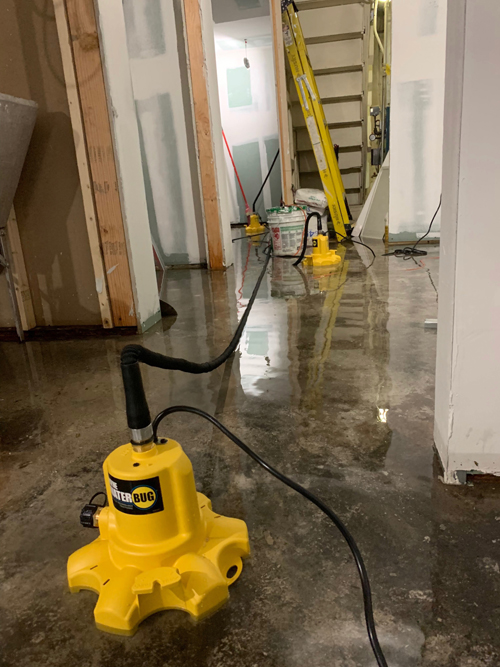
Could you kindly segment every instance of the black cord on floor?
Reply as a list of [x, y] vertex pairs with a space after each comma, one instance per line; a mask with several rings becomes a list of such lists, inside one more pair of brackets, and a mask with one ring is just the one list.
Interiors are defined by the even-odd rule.
[[427, 231], [421, 238], [417, 240], [413, 246], [406, 246], [402, 249], [400, 248], [396, 249], [392, 252], [386, 253], [382, 256], [391, 256], [402, 257], [405, 261], [415, 256], [424, 256], [428, 254], [426, 250], [416, 249], [416, 247], [421, 241], [427, 237], [430, 232], [435, 219], [441, 207], [442, 201], [442, 195], [441, 193], [438, 206], [431, 220], [429, 227]]
[[154, 441], [157, 442], [157, 431], [162, 420], [169, 415], [178, 412], [185, 412], [195, 414], [202, 417], [210, 422], [215, 426], [235, 444], [268, 472], [280, 481], [307, 499], [319, 508], [334, 524], [338, 529], [347, 543], [354, 558], [362, 586], [366, 625], [369, 639], [378, 667], [387, 667], [387, 663], [378, 639], [373, 612], [371, 589], [367, 571], [360, 551], [352, 535], [338, 515], [314, 494], [296, 482], [292, 480], [271, 466], [248, 446], [214, 417], [202, 410], [188, 406], [173, 406], [162, 411], [156, 416], [153, 422], [153, 433]]
[[372, 248], [366, 244], [364, 242], [353, 239], [352, 236], [345, 236], [338, 232], [334, 233], [337, 234], [341, 236], [343, 236], [344, 240], [346, 240], [351, 241], [351, 242], [362, 246], [366, 248], [370, 251], [373, 256], [373, 260], [372, 261], [368, 267], [366, 267], [367, 269], [371, 267], [376, 259], [376, 255]]
[[268, 233], [270, 231], [268, 230], [265, 231], [261, 233], [254, 234], [237, 237], [233, 239], [232, 240], [233, 243], [237, 240], [247, 239], [250, 238], [264, 235]]

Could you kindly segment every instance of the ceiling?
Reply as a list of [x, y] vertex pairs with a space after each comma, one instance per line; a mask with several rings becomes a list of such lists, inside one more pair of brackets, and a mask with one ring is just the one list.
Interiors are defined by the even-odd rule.
[[213, 19], [216, 24], [236, 21], [244, 19], [255, 18], [269, 15], [269, 0], [212, 0], [212, 11]]

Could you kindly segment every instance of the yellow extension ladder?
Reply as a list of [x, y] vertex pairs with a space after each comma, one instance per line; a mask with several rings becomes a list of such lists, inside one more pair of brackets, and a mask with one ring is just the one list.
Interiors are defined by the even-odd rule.
[[345, 190], [326, 119], [324, 113], [299, 20], [297, 11], [293, 0], [281, 0], [283, 39], [291, 70], [295, 83], [315, 157], [338, 242], [347, 236], [346, 228], [349, 224], [349, 214], [346, 205]]

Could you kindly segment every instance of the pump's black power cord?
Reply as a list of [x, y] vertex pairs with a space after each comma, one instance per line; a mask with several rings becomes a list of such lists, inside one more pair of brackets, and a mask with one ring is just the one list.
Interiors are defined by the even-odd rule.
[[[88, 504], [93, 504], [94, 499], [99, 496], [104, 496], [104, 500], [103, 505], [100, 506], [104, 507], [106, 504], [107, 500], [107, 496], [105, 492], [98, 492], [93, 495]], [[95, 503], [96, 505], [98, 504], [96, 503]]]
[[442, 195], [441, 193], [438, 206], [432, 218], [428, 229], [426, 233], [416, 241], [414, 245], [396, 249], [392, 252], [386, 253], [382, 256], [391, 256], [402, 257], [406, 261], [416, 256], [424, 256], [428, 254], [426, 250], [416, 249], [416, 246], [424, 239], [428, 236], [432, 228], [435, 219], [441, 207], [442, 201]]
[[354, 558], [360, 579], [363, 593], [366, 626], [370, 643], [377, 662], [378, 667], [387, 667], [387, 663], [378, 639], [373, 612], [372, 597], [368, 574], [360, 551], [352, 535], [338, 515], [320, 499], [310, 491], [286, 476], [271, 466], [213, 416], [200, 409], [188, 406], [173, 406], [162, 411], [156, 416], [153, 422], [153, 433], [154, 441], [157, 442], [157, 431], [162, 420], [169, 415], [178, 412], [185, 412], [195, 414], [204, 418], [214, 425], [235, 444], [268, 472], [280, 481], [307, 499], [319, 508], [334, 524], [338, 529], [347, 543]]
[[343, 238], [343, 239], [362, 246], [366, 248], [370, 251], [373, 256], [373, 259], [369, 266], [365, 268], [370, 268], [373, 264], [376, 258], [376, 255], [372, 248], [363, 242], [361, 241], [356, 240], [351, 237], [345, 236], [338, 232], [334, 232], [339, 235], [344, 237]]

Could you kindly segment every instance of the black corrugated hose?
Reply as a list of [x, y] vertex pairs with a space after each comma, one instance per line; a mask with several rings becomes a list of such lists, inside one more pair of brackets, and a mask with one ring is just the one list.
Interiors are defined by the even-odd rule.
[[152, 422], [144, 391], [140, 369], [139, 362], [155, 367], [171, 370], [178, 370], [193, 374], [199, 374], [211, 372], [223, 364], [235, 351], [245, 327], [252, 308], [272, 255], [271, 246], [265, 249], [266, 258], [244, 313], [231, 341], [225, 350], [216, 359], [206, 362], [198, 363], [179, 358], [166, 356], [147, 349], [140, 345], [133, 344], [125, 346], [121, 352], [121, 367], [125, 391], [127, 418], [129, 429], [144, 429]]

